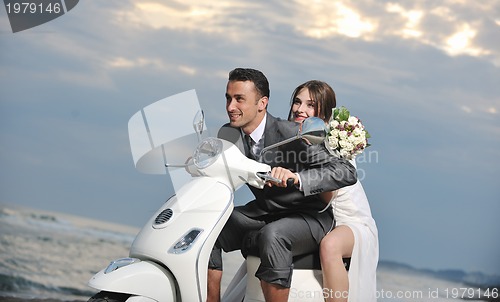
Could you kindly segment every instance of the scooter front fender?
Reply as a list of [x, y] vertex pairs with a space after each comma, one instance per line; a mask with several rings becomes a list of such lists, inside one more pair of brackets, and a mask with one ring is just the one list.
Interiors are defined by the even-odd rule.
[[89, 286], [102, 291], [124, 293], [151, 298], [157, 301], [166, 302], [176, 302], [176, 288], [174, 278], [170, 272], [156, 263], [145, 261], [139, 261], [106, 273], [104, 269], [92, 277], [88, 283]]

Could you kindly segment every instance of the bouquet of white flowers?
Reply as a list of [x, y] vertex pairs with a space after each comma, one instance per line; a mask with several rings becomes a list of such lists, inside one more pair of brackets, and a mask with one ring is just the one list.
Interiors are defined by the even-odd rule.
[[351, 116], [349, 112], [345, 107], [332, 109], [332, 116], [327, 126], [327, 131], [328, 131], [325, 142], [327, 149], [334, 155], [342, 157], [350, 160], [356, 158], [354, 157], [363, 152], [369, 145], [367, 139], [371, 137], [359, 119], [355, 116]]

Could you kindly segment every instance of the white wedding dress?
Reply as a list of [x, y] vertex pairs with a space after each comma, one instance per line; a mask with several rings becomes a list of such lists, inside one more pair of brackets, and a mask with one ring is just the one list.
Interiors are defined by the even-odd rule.
[[[354, 245], [348, 274], [349, 282], [349, 302], [376, 302], [376, 271], [379, 255], [378, 236], [378, 232], [375, 221], [372, 217], [369, 203], [363, 188], [359, 180], [353, 185], [337, 190], [337, 194], [333, 197], [331, 201], [337, 225], [345, 225], [351, 228], [354, 235]], [[350, 162], [355, 165], [354, 161]]]

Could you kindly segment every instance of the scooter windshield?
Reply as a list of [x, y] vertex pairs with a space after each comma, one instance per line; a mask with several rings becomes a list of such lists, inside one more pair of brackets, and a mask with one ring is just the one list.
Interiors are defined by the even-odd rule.
[[189, 160], [206, 130], [206, 126], [195, 90], [191, 90], [169, 97], [165, 98], [143, 108], [131, 117], [128, 124], [130, 146], [135, 167], [139, 172], [150, 174], [170, 174], [171, 179], [178, 178], [171, 174], [185, 173], [183, 165]]

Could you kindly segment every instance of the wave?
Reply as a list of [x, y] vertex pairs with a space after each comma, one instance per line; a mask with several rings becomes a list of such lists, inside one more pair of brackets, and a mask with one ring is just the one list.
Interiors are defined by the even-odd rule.
[[72, 299], [86, 300], [96, 292], [87, 285], [88, 280], [98, 271], [107, 265], [111, 260], [128, 256], [128, 250], [137, 232], [133, 228], [56, 213], [49, 213], [30, 209], [0, 205], [0, 296], [5, 296], [42, 299], [53, 298], [65, 301]]
[[121, 242], [131, 244], [138, 230], [127, 226], [113, 225], [113, 228], [110, 228], [111, 224], [100, 221], [96, 221], [73, 216], [60, 214], [40, 213], [32, 209], [9, 208], [0, 206], [0, 223], [2, 222], [25, 229], [28, 228], [37, 231], [48, 231], [62, 233], [68, 233], [79, 236], [87, 236], [100, 239]]
[[71, 299], [87, 299], [96, 292], [89, 290], [83, 290], [78, 288], [66, 287], [58, 287], [48, 286], [45, 284], [32, 281], [19, 276], [15, 276], [0, 274], [0, 291], [3, 295], [21, 298], [52, 298], [64, 300]]
[[466, 272], [462, 270], [454, 269], [442, 270], [418, 269], [406, 264], [400, 263], [394, 261], [380, 260], [377, 266], [381, 269], [388, 270], [394, 272], [404, 272], [409, 275], [419, 275], [430, 278], [430, 277], [447, 281], [460, 283], [469, 286], [483, 288], [499, 287], [500, 283], [500, 275], [491, 275], [478, 272]]

